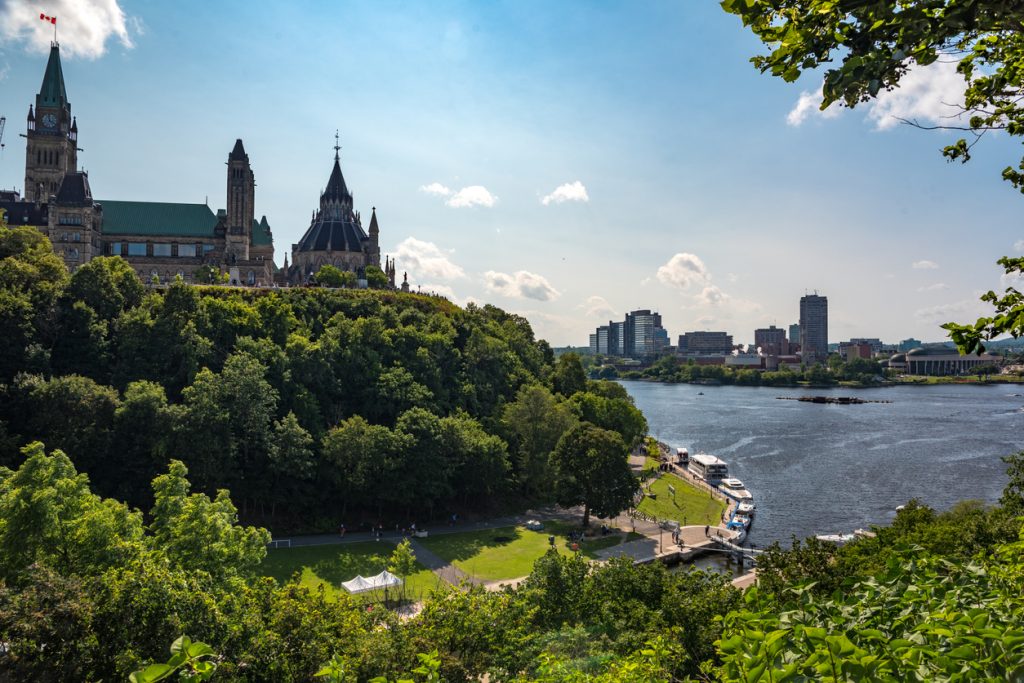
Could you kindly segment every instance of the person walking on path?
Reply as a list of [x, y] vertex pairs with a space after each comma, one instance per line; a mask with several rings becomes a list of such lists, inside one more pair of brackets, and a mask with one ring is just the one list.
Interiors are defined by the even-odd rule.
[[346, 532], [346, 528], [344, 524], [345, 523], [341, 523], [339, 531], [340, 538], [344, 538]]
[[705, 536], [708, 537], [709, 537], [709, 529], [710, 529], [709, 525], [706, 525], [705, 528]]

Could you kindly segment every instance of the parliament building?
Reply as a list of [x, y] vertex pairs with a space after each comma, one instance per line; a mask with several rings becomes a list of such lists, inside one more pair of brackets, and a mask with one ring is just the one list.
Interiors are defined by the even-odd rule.
[[[275, 267], [273, 235], [266, 216], [255, 219], [255, 176], [241, 138], [235, 141], [227, 157], [225, 209], [214, 211], [206, 204], [94, 199], [88, 174], [77, 167], [79, 129], [66, 93], [58, 44], [53, 42], [40, 90], [27, 114], [24, 192], [0, 191], [0, 210], [10, 226], [33, 226], [43, 232], [71, 271], [96, 256], [121, 256], [129, 262], [143, 281], [167, 282], [178, 276], [192, 282], [199, 267], [210, 265], [229, 275], [230, 284], [256, 286], [305, 284], [322, 264], [330, 264], [356, 273], [359, 283], [365, 286], [365, 268], [380, 265], [379, 229], [374, 209], [367, 235], [341, 172], [336, 144], [333, 170], [308, 230], [298, 244], [292, 245], [291, 266]], [[394, 287], [395, 262], [387, 260], [383, 269]]]

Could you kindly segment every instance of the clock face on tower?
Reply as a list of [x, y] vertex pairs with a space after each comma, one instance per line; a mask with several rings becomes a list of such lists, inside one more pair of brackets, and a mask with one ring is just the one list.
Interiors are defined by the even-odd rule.
[[43, 116], [42, 121], [44, 127], [49, 128], [54, 128], [57, 123], [57, 119], [55, 115], [51, 113], [49, 113]]

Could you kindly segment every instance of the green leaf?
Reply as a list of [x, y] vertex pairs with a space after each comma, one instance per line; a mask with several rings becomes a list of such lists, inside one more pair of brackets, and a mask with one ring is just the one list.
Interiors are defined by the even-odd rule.
[[150, 665], [141, 671], [132, 673], [129, 677], [130, 683], [151, 683], [161, 680], [174, 671], [174, 668], [166, 664], [159, 663]]

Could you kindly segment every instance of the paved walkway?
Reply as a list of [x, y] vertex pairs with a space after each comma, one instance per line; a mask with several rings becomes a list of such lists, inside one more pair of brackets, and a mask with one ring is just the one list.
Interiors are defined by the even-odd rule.
[[479, 585], [483, 583], [442, 558], [421, 544], [416, 538], [410, 539], [410, 545], [418, 562], [428, 569], [432, 571], [442, 580], [454, 586], [459, 586], [463, 581]]

